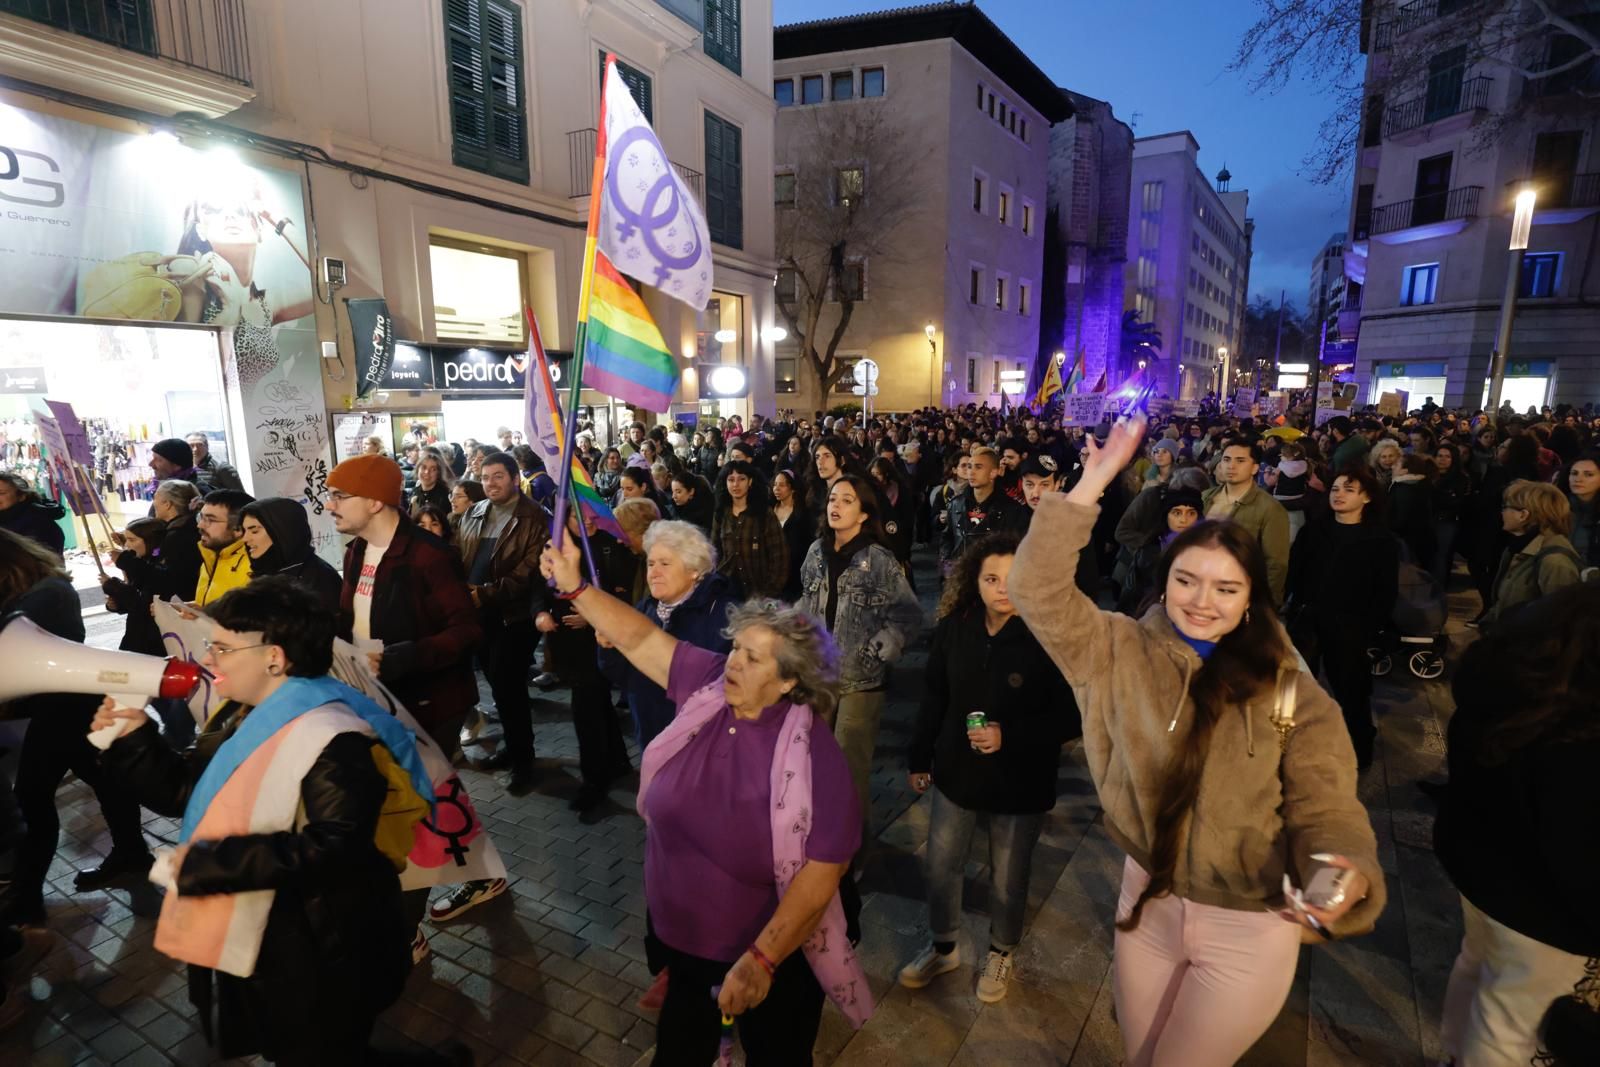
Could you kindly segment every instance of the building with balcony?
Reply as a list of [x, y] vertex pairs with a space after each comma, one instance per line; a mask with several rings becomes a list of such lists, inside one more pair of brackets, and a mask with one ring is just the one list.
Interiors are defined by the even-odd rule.
[[[1359, 141], [1344, 270], [1348, 288], [1338, 319], [1342, 339], [1356, 342], [1355, 378], [1363, 402], [1374, 402], [1384, 391], [1407, 390], [1415, 407], [1426, 399], [1471, 409], [1483, 403], [1507, 277], [1512, 198], [1527, 183], [1537, 191], [1537, 210], [1523, 266], [1504, 395], [1518, 410], [1563, 402], [1580, 403], [1600, 397], [1600, 363], [1591, 341], [1600, 324], [1589, 277], [1600, 198], [1600, 112], [1579, 92], [1600, 84], [1598, 65], [1571, 36], [1536, 28], [1531, 5], [1503, 4], [1490, 11], [1465, 0], [1375, 0], [1364, 33], [1367, 95]], [[1560, 70], [1555, 77], [1528, 77], [1519, 71]]]
[[1306, 313], [1313, 323], [1327, 324], [1333, 339], [1337, 339], [1337, 315], [1342, 306], [1345, 290], [1344, 267], [1344, 250], [1348, 235], [1342, 232], [1331, 236], [1312, 259]]
[[1155, 324], [1162, 340], [1161, 358], [1151, 371], [1159, 393], [1181, 400], [1199, 399], [1231, 382], [1241, 351], [1254, 226], [1248, 215], [1248, 192], [1230, 189], [1231, 177], [1225, 166], [1217, 175], [1215, 188], [1198, 168], [1199, 144], [1188, 130], [1134, 140], [1125, 277], [1125, 307], [1137, 313], [1140, 321]]
[[[826, 395], [799, 347], [800, 330], [809, 328], [819, 349], [824, 349], [845, 314], [838, 278], [851, 300], [836, 352], [850, 360], [868, 356], [880, 366], [878, 409], [905, 410], [931, 404], [1000, 403], [1003, 387], [1020, 394], [1039, 352], [1051, 127], [1074, 114], [1070, 100], [975, 5], [938, 4], [782, 26], [775, 32], [773, 89], [778, 108], [776, 161], [780, 260], [777, 301], [790, 309], [792, 334], [778, 349], [778, 389], [792, 389], [793, 407], [806, 412], [854, 400], [848, 375]], [[832, 241], [842, 247], [842, 271], [818, 273], [813, 265]]]
[[[701, 314], [646, 287], [643, 296], [681, 368], [670, 414], [772, 412], [773, 397], [771, 4], [736, 0], [596, 0], [582, 5], [524, 0], [279, 0], [260, 4], [234, 0], [119, 0], [118, 4], [0, 0], [0, 73], [9, 122], [0, 125], [0, 144], [58, 116], [86, 130], [60, 168], [112, 166], [104, 138], [146, 138], [152, 166], [171, 167], [170, 186], [184, 189], [223, 159], [283, 190], [269, 224], [248, 220], [274, 270], [296, 275], [260, 300], [275, 328], [283, 329], [286, 304], [297, 310], [312, 378], [307, 387], [327, 439], [330, 416], [352, 406], [364, 338], [352, 336], [348, 298], [384, 298], [408, 369], [354, 404], [398, 440], [411, 423], [425, 423], [452, 440], [489, 438], [499, 426], [519, 427], [525, 305], [536, 313], [546, 348], [564, 357], [573, 344], [603, 63], [607, 51], [707, 215], [713, 246], [714, 298]], [[696, 366], [724, 361], [747, 367], [749, 398], [703, 402]], [[184, 208], [166, 226], [129, 251], [178, 252]], [[62, 287], [79, 291], [78, 309], [58, 299], [50, 312], [80, 315], [88, 261]], [[591, 392], [603, 430], [627, 415]], [[249, 416], [236, 411], [229, 419], [241, 433]], [[304, 299], [273, 301], [291, 290]]]

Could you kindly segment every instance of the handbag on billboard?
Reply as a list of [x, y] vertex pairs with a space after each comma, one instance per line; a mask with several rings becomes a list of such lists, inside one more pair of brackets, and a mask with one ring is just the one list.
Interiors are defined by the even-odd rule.
[[197, 256], [142, 252], [99, 264], [84, 278], [79, 314], [87, 317], [171, 322], [177, 320], [183, 307], [185, 287], [204, 284], [205, 266]]

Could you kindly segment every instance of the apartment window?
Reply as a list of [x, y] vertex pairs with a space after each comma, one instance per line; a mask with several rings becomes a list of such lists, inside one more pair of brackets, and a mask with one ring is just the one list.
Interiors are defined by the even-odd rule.
[[795, 393], [797, 389], [797, 359], [792, 357], [779, 357], [774, 359], [774, 376], [775, 382], [774, 389], [775, 393]]
[[1031, 309], [1030, 302], [1031, 288], [1030, 283], [1019, 281], [1017, 295], [1018, 314], [1024, 316], [1029, 316]]
[[860, 166], [848, 166], [835, 169], [835, 194], [837, 203], [847, 208], [858, 206], [865, 194], [865, 169]]
[[797, 183], [796, 175], [792, 172], [780, 172], [775, 175], [774, 190], [774, 201], [775, 205], [786, 207], [794, 207], [796, 203]]
[[741, 74], [741, 35], [740, 0], [704, 0], [703, 49], [705, 54], [736, 74]]
[[992, 364], [992, 387], [990, 391], [993, 394], [998, 394], [1001, 390], [1002, 361], [996, 357]]
[[779, 107], [792, 106], [795, 102], [795, 88], [793, 79], [780, 79], [774, 81], [774, 98]]
[[527, 279], [527, 258], [519, 252], [431, 235], [429, 241], [429, 268], [431, 273], [436, 334], [442, 339], [463, 340], [469, 343], [525, 344], [525, 329], [522, 308]]
[[1561, 253], [1525, 253], [1523, 257], [1522, 273], [1520, 279], [1520, 296], [1526, 298], [1552, 297], [1556, 295], [1561, 259]]
[[839, 285], [843, 292], [843, 296], [853, 302], [865, 299], [866, 273], [865, 261], [861, 260], [847, 261], [843, 266], [839, 276]]
[[969, 278], [969, 303], [976, 305], [980, 303], [982, 298], [982, 267], [974, 266], [970, 269]]
[[707, 111], [705, 117], [705, 167], [706, 213], [709, 232], [713, 241], [732, 248], [742, 248], [742, 132], [740, 128]]
[[996, 101], [993, 93], [987, 93], [987, 108], [989, 116], [992, 118], [996, 115]]
[[1027, 143], [1028, 139], [1027, 122], [1025, 118], [1019, 122], [1019, 134], [1020, 139]]
[[526, 184], [529, 178], [523, 74], [521, 8], [505, 0], [447, 0], [445, 8], [452, 128], [453, 164]]
[[1021, 229], [1027, 235], [1031, 237], [1034, 233], [1034, 224], [1035, 206], [1031, 202], [1024, 200], [1021, 206]]
[[997, 120], [1003, 127], [1006, 123], [1007, 107], [1004, 101], [1001, 101], [998, 106]]
[[835, 101], [846, 101], [853, 98], [854, 84], [853, 72], [846, 71], [833, 73], [830, 79], [830, 89], [831, 99]]
[[1146, 214], [1157, 215], [1162, 211], [1164, 196], [1164, 182], [1143, 182], [1142, 191], [1141, 210]]
[[1008, 276], [997, 273], [995, 282], [994, 297], [994, 307], [1001, 310], [1005, 309], [1008, 284]]
[[1188, 273], [1189, 279], [1189, 287], [1193, 289], [1197, 288], [1198, 282], [1198, 277], [1197, 272], [1194, 268], [1190, 268]]
[[1010, 205], [1012, 195], [1011, 191], [1002, 187], [998, 193], [997, 204], [997, 215], [999, 223], [1004, 226], [1010, 224]]
[[775, 298], [779, 303], [790, 304], [797, 302], [798, 292], [798, 275], [796, 270], [792, 268], [779, 268], [777, 275], [775, 289]]
[[[645, 72], [619, 59], [615, 62], [617, 72], [647, 120], [653, 122], [653, 89], [651, 77]], [[606, 51], [599, 50], [599, 67], [602, 89], [605, 69]]]
[[981, 214], [986, 211], [986, 196], [987, 178], [980, 173], [975, 172], [973, 179], [973, 209]]
[[1435, 302], [1439, 267], [1438, 262], [1405, 267], [1403, 274], [1401, 305], [1408, 306], [1431, 304]]
[[977, 87], [977, 107], [981, 112], [984, 108], [985, 92], [984, 86], [980, 83]]
[[883, 97], [885, 89], [885, 73], [883, 68], [866, 68], [861, 72], [861, 97], [867, 98]]
[[966, 392], [969, 394], [975, 394], [977, 390], [978, 368], [979, 361], [977, 357], [968, 357], [967, 362], [966, 385]]
[[823, 102], [824, 81], [821, 75], [803, 76], [801, 80], [802, 88], [802, 104], [818, 104]]
[[1013, 109], [1008, 115], [1007, 124], [1009, 131], [1014, 134], [1016, 133], [1017, 119], [1017, 113]]

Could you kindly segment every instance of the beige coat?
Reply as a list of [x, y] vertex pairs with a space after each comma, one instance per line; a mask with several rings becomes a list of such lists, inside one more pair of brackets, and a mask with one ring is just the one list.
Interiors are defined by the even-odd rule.
[[[1370, 881], [1369, 895], [1337, 924], [1335, 932], [1344, 935], [1370, 931], [1386, 900], [1385, 885], [1369, 815], [1357, 798], [1357, 761], [1339, 708], [1310, 675], [1301, 672], [1286, 637], [1283, 671], [1297, 675], [1295, 723], [1282, 754], [1272, 718], [1277, 691], [1270, 691], [1223, 715], [1215, 727], [1196, 802], [1175, 869], [1174, 894], [1201, 903], [1248, 912], [1282, 904], [1282, 874], [1301, 886], [1315, 865], [1312, 853], [1330, 852], [1347, 856]], [[1147, 870], [1161, 783], [1177, 746], [1186, 742], [1195, 715], [1188, 685], [1202, 664], [1198, 654], [1178, 635], [1159, 604], [1141, 620], [1098, 609], [1074, 584], [1076, 556], [1087, 542], [1099, 511], [1047, 493], [1016, 556], [1008, 587], [1019, 612], [1072, 686], [1082, 713], [1084, 749], [1111, 837]]]

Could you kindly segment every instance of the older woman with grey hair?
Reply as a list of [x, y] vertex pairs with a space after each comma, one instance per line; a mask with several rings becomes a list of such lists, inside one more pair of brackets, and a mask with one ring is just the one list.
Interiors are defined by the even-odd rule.
[[[541, 570], [590, 625], [638, 671], [667, 692], [675, 717], [643, 753], [638, 809], [647, 826], [645, 869], [647, 944], [653, 970], [670, 969], [656, 1033], [656, 1064], [706, 1063], [717, 1055], [721, 1014], [737, 1017], [746, 1056], [751, 1064], [809, 1062], [819, 1025], [825, 992], [858, 1028], [871, 1013], [871, 994], [846, 934], [838, 887], [860, 836], [860, 816], [848, 764], [821, 715], [837, 701], [838, 652], [820, 621], [774, 600], [753, 600], [732, 611], [724, 632], [733, 645], [726, 656], [677, 639], [651, 619], [584, 581], [579, 547], [569, 537], [560, 548], [546, 547]], [[662, 522], [650, 529], [652, 572], [663, 543], [680, 523]]]
[[[737, 592], [731, 580], [716, 571], [716, 553], [705, 533], [691, 523], [674, 520], [651, 521], [643, 534], [646, 594], [638, 601], [635, 609], [675, 639], [715, 653], [726, 654], [732, 646], [723, 632], [730, 609], [738, 602]], [[673, 720], [675, 708], [664, 687], [628, 664], [623, 657], [607, 656], [607, 671], [623, 686], [634, 720], [641, 751]]]
[[1368, 455], [1369, 462], [1382, 487], [1387, 490], [1392, 483], [1395, 474], [1399, 471], [1403, 453], [1401, 445], [1392, 438], [1382, 438], [1373, 445]]

